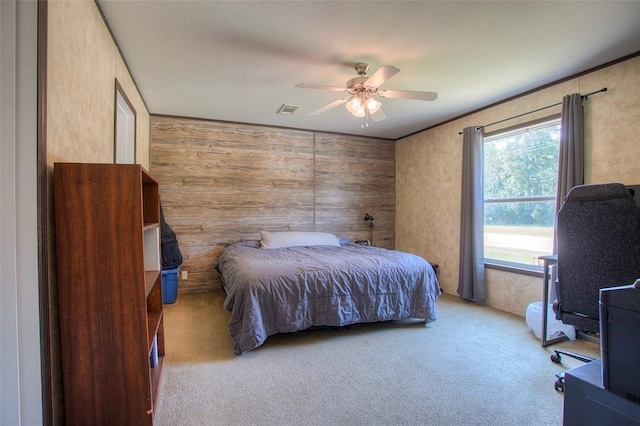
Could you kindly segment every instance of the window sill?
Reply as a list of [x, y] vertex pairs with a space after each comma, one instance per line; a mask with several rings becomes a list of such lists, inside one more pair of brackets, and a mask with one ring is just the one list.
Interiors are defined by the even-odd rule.
[[527, 267], [523, 265], [504, 263], [496, 261], [490, 260], [485, 260], [484, 264], [485, 268], [498, 270], [513, 273], [530, 276], [537, 277], [541, 279], [543, 278], [543, 272], [541, 266], [535, 266]]

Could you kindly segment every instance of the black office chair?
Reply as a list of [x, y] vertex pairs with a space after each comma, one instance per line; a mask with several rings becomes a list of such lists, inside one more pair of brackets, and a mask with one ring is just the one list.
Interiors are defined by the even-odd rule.
[[[599, 323], [599, 290], [603, 288], [633, 283], [640, 275], [640, 208], [634, 200], [630, 192], [624, 185], [616, 183], [577, 186], [571, 189], [557, 215], [557, 298], [553, 307], [556, 317], [564, 323], [575, 326], [580, 336], [593, 336], [598, 343]], [[593, 358], [556, 349], [550, 359], [555, 362], [561, 362], [561, 354], [570, 356], [585, 362], [591, 362]], [[561, 392], [564, 388], [564, 376], [559, 374], [555, 388]]]

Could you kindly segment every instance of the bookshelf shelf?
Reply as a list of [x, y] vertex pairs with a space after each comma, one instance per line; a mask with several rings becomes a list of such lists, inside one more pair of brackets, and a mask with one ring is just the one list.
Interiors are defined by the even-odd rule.
[[[163, 358], [165, 354], [160, 256], [158, 183], [138, 164], [121, 164], [55, 163], [54, 168], [54, 194], [61, 353], [65, 424], [119, 424], [152, 425], [162, 373]], [[149, 358], [157, 353], [157, 363], [153, 367]]]

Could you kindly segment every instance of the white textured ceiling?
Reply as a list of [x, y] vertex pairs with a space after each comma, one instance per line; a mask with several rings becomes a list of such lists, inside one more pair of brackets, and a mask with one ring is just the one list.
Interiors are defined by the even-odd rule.
[[[147, 1], [97, 0], [130, 69], [150, 113], [270, 125], [396, 139], [510, 97], [640, 51], [640, 1], [222, 1]], [[341, 97], [342, 93], [296, 88], [297, 82], [344, 87], [349, 79], [357, 76], [351, 65], [360, 62], [370, 63], [370, 75], [381, 65], [394, 65], [402, 71], [382, 85], [381, 89], [433, 91], [440, 95], [435, 102], [380, 98], [387, 119], [370, 123], [366, 128], [341, 105], [315, 117], [307, 113]], [[293, 116], [275, 114], [283, 103], [301, 106]]]

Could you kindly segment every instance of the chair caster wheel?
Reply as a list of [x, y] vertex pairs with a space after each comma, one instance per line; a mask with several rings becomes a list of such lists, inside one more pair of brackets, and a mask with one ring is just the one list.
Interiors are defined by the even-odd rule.
[[554, 387], [556, 391], [560, 392], [564, 392], [564, 384], [565, 386], [564, 380], [564, 376], [563, 374], [559, 374], [558, 376], [557, 374], [557, 379], [555, 382]]
[[555, 353], [550, 356], [551, 361], [555, 363], [561, 363], [561, 355], [557, 353]]

